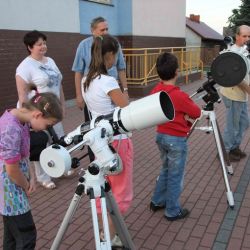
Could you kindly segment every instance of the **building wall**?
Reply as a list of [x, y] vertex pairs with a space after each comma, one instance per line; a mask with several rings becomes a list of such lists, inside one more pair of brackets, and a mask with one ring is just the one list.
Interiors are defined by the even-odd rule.
[[194, 32], [190, 29], [187, 26], [186, 29], [186, 46], [201, 46], [202, 42], [202, 41], [201, 37]]
[[80, 28], [79, 23], [79, 0], [23, 0], [0, 0], [0, 29], [15, 30], [31, 30], [36, 29], [45, 31], [62, 32], [79, 32]]
[[186, 1], [180, 0], [171, 1], [161, 0], [138, 0], [132, 1], [133, 31], [133, 36], [145, 36], [160, 37], [164, 37], [185, 38], [185, 30], [186, 22], [185, 17], [186, 5]]
[[109, 4], [104, 4], [88, 1], [80, 0], [79, 4], [80, 26], [80, 33], [89, 35], [91, 34], [90, 25], [91, 20], [96, 17], [101, 16], [107, 20], [109, 24], [109, 33], [116, 36], [125, 35], [132, 35], [132, 14], [131, 7], [132, 9], [131, 2], [133, 0], [127, 0], [123, 1], [119, 0], [112, 0], [112, 4], [108, 5]]
[[111, 5], [97, 3], [90, 1], [82, 0], [80, 3], [80, 30], [82, 34], [89, 35], [90, 33], [90, 23], [93, 18], [98, 16], [102, 16], [108, 21], [110, 34], [117, 36], [123, 47], [156, 47], [185, 46], [185, 15], [186, 1], [180, 0], [173, 1], [157, 0], [151, 1], [153, 0], [113, 0]]
[[153, 1], [149, 0], [137, 0], [132, 2], [132, 36], [128, 38], [132, 47], [174, 47], [185, 46], [185, 19], [186, 1], [180, 0], [171, 1], [161, 0], [157, 0]]
[[112, 5], [106, 5], [83, 0], [0, 0], [0, 106], [0, 113], [7, 108], [14, 107], [17, 101], [17, 95], [15, 81], [15, 73], [17, 65], [28, 55], [22, 40], [25, 33], [35, 29], [39, 30], [47, 35], [48, 55], [54, 59], [63, 75], [63, 85], [66, 99], [71, 99], [75, 97], [74, 74], [71, 69], [75, 54], [76, 49], [80, 41], [90, 34], [90, 21], [97, 16], [103, 16], [108, 20], [110, 28], [110, 33], [117, 36], [123, 47], [152, 47], [185, 46], [185, 35], [183, 31], [185, 24], [185, 5], [182, 0], [169, 1], [161, 0], [112, 0]]

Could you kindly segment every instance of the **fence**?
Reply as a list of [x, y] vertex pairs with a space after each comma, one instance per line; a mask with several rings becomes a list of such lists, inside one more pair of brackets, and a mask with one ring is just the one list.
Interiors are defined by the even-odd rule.
[[156, 60], [159, 54], [163, 52], [170, 52], [174, 54], [178, 58], [179, 68], [179, 76], [185, 76], [185, 82], [188, 83], [188, 77], [191, 73], [196, 72], [200, 72], [202, 78], [203, 75], [204, 65], [201, 59], [201, 47], [162, 47], [160, 48], [138, 48], [122, 49], [125, 57], [127, 74], [127, 79], [130, 85], [131, 84], [146, 85], [151, 82], [159, 79], [156, 70]]

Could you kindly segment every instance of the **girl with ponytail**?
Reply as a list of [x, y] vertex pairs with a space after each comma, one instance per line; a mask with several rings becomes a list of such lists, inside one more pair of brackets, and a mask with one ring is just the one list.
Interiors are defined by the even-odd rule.
[[[83, 97], [92, 118], [102, 115], [106, 115], [112, 113], [117, 106], [124, 107], [128, 105], [128, 100], [127, 95], [122, 92], [117, 81], [114, 77], [108, 75], [108, 71], [114, 64], [119, 47], [119, 45], [116, 39], [110, 35], [106, 34], [106, 35], [95, 37], [91, 50], [91, 60], [88, 75], [82, 79], [82, 91]], [[114, 136], [112, 145], [120, 156], [123, 164], [123, 170], [120, 174], [106, 177], [110, 183], [113, 194], [121, 213], [125, 213], [131, 205], [133, 194], [132, 172], [133, 170], [133, 147], [131, 139], [126, 134]], [[110, 233], [113, 247], [121, 247], [122, 244], [116, 232], [111, 219], [109, 219]]]
[[51, 126], [62, 120], [63, 113], [60, 101], [54, 93], [38, 93], [35, 85], [30, 85], [29, 88], [36, 91], [35, 97], [23, 103], [22, 107], [8, 110], [0, 117], [0, 206], [0, 213], [3, 217], [4, 229], [3, 249], [20, 249], [31, 250], [35, 249], [36, 241], [36, 229], [31, 212], [31, 209], [27, 198], [35, 191], [35, 174], [33, 169], [29, 167], [30, 137], [30, 125], [36, 131], [44, 130], [49, 126]]

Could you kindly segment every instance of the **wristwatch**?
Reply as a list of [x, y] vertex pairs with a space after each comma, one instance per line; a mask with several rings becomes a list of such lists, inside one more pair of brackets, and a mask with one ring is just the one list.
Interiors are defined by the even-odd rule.
[[128, 88], [126, 87], [123, 88], [124, 91], [128, 91]]

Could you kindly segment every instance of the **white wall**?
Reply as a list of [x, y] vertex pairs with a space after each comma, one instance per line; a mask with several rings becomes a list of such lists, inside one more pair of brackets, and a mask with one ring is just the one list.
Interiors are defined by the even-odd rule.
[[194, 32], [191, 29], [187, 28], [186, 29], [186, 46], [201, 46], [201, 37], [199, 36]]
[[19, 30], [30, 30], [37, 29], [43, 31], [66, 32], [80, 32], [79, 15], [79, 0], [0, 0], [0, 29]]
[[144, 36], [170, 37], [174, 37], [185, 38], [185, 31], [186, 21], [185, 17], [186, 9], [186, 0], [132, 0], [133, 22], [133, 35]]

